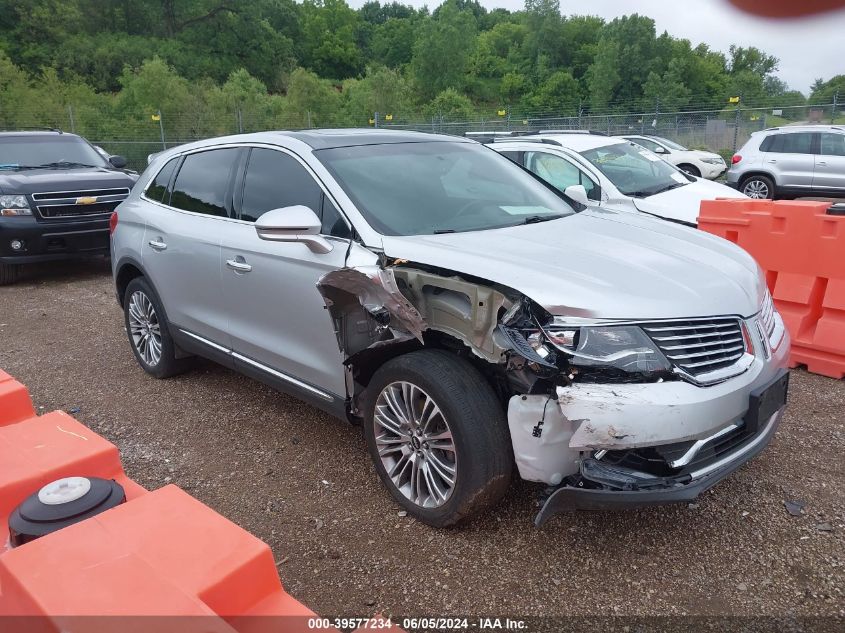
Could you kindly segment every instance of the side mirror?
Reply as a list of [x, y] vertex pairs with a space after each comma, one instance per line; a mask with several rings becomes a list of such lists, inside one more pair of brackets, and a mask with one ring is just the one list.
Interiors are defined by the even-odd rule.
[[665, 148], [661, 146], [656, 146], [654, 153], [661, 155], [669, 154], [670, 152]]
[[120, 169], [126, 167], [127, 161], [123, 156], [115, 155], [109, 157], [110, 164], [116, 168]]
[[584, 205], [591, 205], [585, 187], [582, 185], [570, 185], [564, 190], [564, 194], [573, 200]]
[[320, 236], [321, 222], [313, 210], [303, 205], [295, 205], [271, 210], [261, 215], [255, 223], [255, 229], [259, 237], [264, 240], [286, 242], [301, 242], [305, 244], [315, 253], [329, 253], [333, 248], [332, 243]]

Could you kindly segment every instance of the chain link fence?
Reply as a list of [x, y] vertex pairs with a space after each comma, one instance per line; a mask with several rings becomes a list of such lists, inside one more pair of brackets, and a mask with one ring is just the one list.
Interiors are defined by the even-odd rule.
[[377, 113], [358, 117], [340, 113], [328, 115], [313, 111], [291, 113], [266, 107], [233, 106], [224, 112], [198, 106], [189, 112], [117, 113], [86, 105], [66, 105], [49, 112], [29, 115], [25, 110], [16, 112], [0, 106], [0, 129], [23, 129], [29, 127], [50, 127], [81, 134], [108, 153], [125, 156], [131, 168], [142, 170], [146, 166], [148, 155], [180, 144], [214, 136], [277, 129], [302, 129], [312, 127], [373, 127], [462, 135], [467, 132], [505, 132], [555, 130], [593, 130], [611, 135], [634, 134], [650, 134], [666, 137], [692, 149], [707, 149], [728, 157], [746, 142], [752, 133], [770, 127], [801, 124], [845, 124], [845, 114], [841, 103], [815, 105], [751, 107], [732, 105], [722, 109], [705, 109], [674, 112], [627, 112], [587, 113], [562, 115], [554, 111], [532, 112], [508, 108], [456, 113]]

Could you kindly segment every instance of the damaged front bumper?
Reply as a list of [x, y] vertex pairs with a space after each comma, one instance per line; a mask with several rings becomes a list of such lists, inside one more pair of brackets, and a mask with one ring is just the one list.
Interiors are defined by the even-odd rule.
[[629, 490], [564, 486], [558, 489], [550, 495], [535, 518], [535, 525], [539, 527], [555, 514], [580, 510], [610, 510], [631, 509], [655, 505], [690, 502], [738, 469], [765, 449], [778, 427], [784, 411], [783, 407], [767, 419], [757, 433], [750, 437], [737, 449], [705, 466], [674, 477], [644, 478], [638, 471], [618, 466], [607, 466], [594, 459], [585, 460], [581, 464], [581, 473], [583, 480], [635, 487]]

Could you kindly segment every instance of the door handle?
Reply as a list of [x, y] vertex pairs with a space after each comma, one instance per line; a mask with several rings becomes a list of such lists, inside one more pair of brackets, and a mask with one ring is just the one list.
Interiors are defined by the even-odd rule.
[[773, 164], [777, 163], [777, 160], [775, 159], [771, 159], [767, 160], [768, 163], [772, 163]]
[[820, 161], [816, 163], [818, 164], [816, 165], [825, 166], [827, 165], [826, 161]]
[[239, 259], [231, 259], [226, 261], [226, 265], [237, 273], [247, 273], [252, 270], [252, 266], [248, 264], [241, 258]]
[[150, 240], [148, 243], [154, 250], [159, 251], [163, 251], [167, 249], [167, 244], [162, 241], [156, 240]]

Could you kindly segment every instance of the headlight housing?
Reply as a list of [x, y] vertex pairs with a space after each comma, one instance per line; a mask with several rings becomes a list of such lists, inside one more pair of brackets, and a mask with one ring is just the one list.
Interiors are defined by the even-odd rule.
[[617, 369], [630, 374], [652, 374], [672, 371], [672, 367], [663, 354], [639, 326], [600, 326], [596, 325], [573, 328], [558, 328], [544, 330], [547, 338], [556, 348], [572, 356], [570, 363], [575, 366], [597, 368], [608, 367]]
[[4, 217], [23, 216], [31, 216], [32, 212], [26, 196], [22, 195], [0, 195], [0, 216]]
[[723, 165], [725, 164], [724, 160], [720, 157], [713, 157], [711, 158], [702, 158], [701, 161], [708, 164], [717, 165]]

